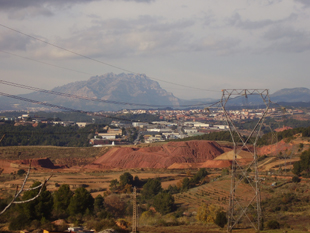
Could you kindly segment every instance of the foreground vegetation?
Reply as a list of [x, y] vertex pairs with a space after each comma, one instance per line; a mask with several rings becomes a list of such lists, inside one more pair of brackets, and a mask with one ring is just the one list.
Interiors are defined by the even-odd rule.
[[[23, 204], [18, 204], [11, 208], [1, 216], [1, 222], [9, 224], [9, 230], [16, 230], [27, 229], [32, 230], [40, 228], [51, 230], [63, 230], [68, 226], [64, 224], [57, 226], [51, 223], [58, 219], [65, 219], [67, 223], [72, 223], [77, 226], [82, 224], [89, 229], [95, 229], [98, 231], [110, 227], [126, 232], [131, 222], [130, 217], [132, 214], [132, 187], [135, 186], [139, 189], [138, 201], [140, 205], [139, 213], [141, 214], [140, 221], [143, 225], [159, 225], [166, 226], [187, 224], [183, 216], [184, 209], [175, 204], [174, 196], [169, 189], [162, 189], [160, 178], [140, 180], [138, 176], [133, 177], [129, 172], [125, 172], [119, 178], [110, 181], [110, 189], [102, 195], [97, 195], [94, 199], [88, 190], [81, 186], [73, 191], [68, 184], [61, 185], [56, 191], [52, 192], [44, 188], [41, 194], [38, 198], [31, 202]], [[179, 191], [184, 191], [191, 187], [196, 187], [204, 183], [208, 174], [205, 169], [200, 169], [191, 179], [183, 178], [183, 184]], [[37, 195], [37, 190], [28, 190], [24, 194], [20, 200], [27, 200]], [[11, 196], [5, 199], [1, 199], [0, 208], [3, 209], [11, 199]], [[221, 226], [226, 223], [222, 211], [217, 223]], [[197, 220], [204, 222], [206, 220], [203, 214], [198, 215]], [[39, 182], [34, 182], [32, 186], [37, 186]], [[205, 206], [205, 210], [210, 209]], [[218, 213], [213, 211], [213, 215]], [[120, 228], [119, 223], [124, 229]], [[214, 222], [217, 216], [212, 221]], [[216, 210], [223, 210], [217, 208]]]

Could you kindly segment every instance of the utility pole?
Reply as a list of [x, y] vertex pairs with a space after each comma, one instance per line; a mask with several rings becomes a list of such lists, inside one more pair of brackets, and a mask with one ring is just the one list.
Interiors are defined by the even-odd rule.
[[136, 233], [137, 231], [137, 211], [136, 196], [137, 196], [136, 193], [136, 187], [134, 187], [133, 190], [133, 212], [132, 227], [132, 233]]
[[[228, 219], [227, 230], [230, 233], [239, 224], [244, 227], [252, 227], [259, 233], [262, 225], [262, 215], [260, 203], [261, 201], [260, 184], [257, 166], [258, 159], [256, 149], [256, 144], [259, 137], [262, 125], [271, 103], [267, 89], [262, 90], [258, 89], [223, 89], [222, 94], [221, 103], [228, 127], [231, 135], [234, 148], [234, 155], [232, 163], [231, 184], [229, 202], [229, 208], [227, 214]], [[254, 128], [247, 137], [241, 135], [238, 129], [234, 123], [232, 115], [226, 110], [227, 104], [230, 100], [242, 97], [248, 100], [248, 96], [259, 95], [266, 107], [261, 114]], [[238, 160], [239, 155], [241, 151], [247, 151], [253, 156], [253, 160], [249, 161], [246, 165]], [[254, 170], [254, 180], [251, 179], [248, 173]], [[250, 198], [245, 198], [245, 191], [246, 192], [246, 196]], [[254, 141], [250, 143], [253, 139]]]

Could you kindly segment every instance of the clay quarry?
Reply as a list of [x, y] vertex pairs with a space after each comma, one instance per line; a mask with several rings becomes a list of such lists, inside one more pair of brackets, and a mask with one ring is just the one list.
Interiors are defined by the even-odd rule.
[[[220, 144], [214, 141], [198, 140], [194, 141], [176, 142], [169, 142], [164, 144], [143, 146], [137, 147], [120, 146], [99, 148], [75, 148], [70, 152], [70, 148], [44, 147], [1, 147], [0, 152], [1, 157], [0, 164], [0, 168], [3, 174], [10, 174], [16, 172], [20, 169], [27, 169], [31, 160], [32, 166], [36, 172], [50, 172], [59, 173], [82, 172], [82, 173], [113, 170], [116, 171], [132, 169], [185, 169], [205, 168], [216, 169], [227, 168], [231, 166], [231, 162], [234, 158], [234, 153], [232, 147], [229, 143], [225, 144]], [[300, 142], [298, 138], [287, 143], [283, 140], [274, 145], [264, 146], [257, 149], [258, 156], [266, 155], [267, 157], [264, 164], [267, 165], [266, 161], [277, 163], [279, 153], [285, 155], [295, 152]], [[246, 164], [253, 160], [253, 155], [247, 151], [242, 150], [238, 152], [236, 159], [242, 164]], [[309, 142], [304, 142], [305, 145], [304, 150], [309, 147]], [[293, 162], [298, 159], [290, 157]]]
[[[234, 154], [231, 143], [219, 143], [214, 141], [196, 140], [197, 141], [175, 142], [171, 142], [160, 144], [151, 144], [139, 146], [122, 146], [95, 148], [91, 147], [87, 148], [32, 147], [4, 147], [0, 148], [1, 157], [0, 166], [3, 176], [7, 177], [6, 181], [1, 183], [1, 188], [13, 188], [21, 182], [22, 178], [16, 175], [17, 171], [21, 169], [27, 170], [31, 160], [32, 169], [31, 179], [37, 180], [49, 174], [54, 174], [49, 183], [49, 188], [54, 189], [60, 184], [64, 183], [69, 184], [74, 189], [83, 185], [83, 186], [92, 191], [94, 196], [108, 189], [110, 180], [118, 178], [120, 174], [126, 170], [130, 170], [133, 175], [138, 175], [141, 179], [145, 179], [155, 177], [169, 178], [161, 184], [165, 187], [171, 184], [175, 184], [183, 178], [182, 174], [186, 170], [196, 170], [200, 168], [206, 168], [211, 171], [219, 173], [223, 168], [230, 168], [233, 160]], [[275, 144], [258, 148], [258, 156], [265, 156], [259, 162], [258, 166], [260, 171], [276, 170], [283, 166], [292, 167], [293, 163], [299, 160], [298, 146], [302, 140], [298, 137], [290, 142], [281, 141]], [[240, 151], [236, 158], [240, 164], [247, 164], [253, 160], [252, 154], [246, 151]], [[304, 150], [309, 148], [309, 142], [304, 142]], [[295, 154], [295, 156], [289, 156], [291, 154]], [[284, 160], [283, 156], [288, 156]], [[282, 157], [278, 156], [282, 153]]]

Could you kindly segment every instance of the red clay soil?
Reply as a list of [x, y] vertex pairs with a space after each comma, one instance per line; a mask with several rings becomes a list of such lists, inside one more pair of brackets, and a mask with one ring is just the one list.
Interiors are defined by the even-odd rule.
[[13, 161], [7, 160], [0, 160], [0, 170], [2, 170], [2, 173], [6, 173], [9, 174], [13, 172], [18, 171], [18, 165], [13, 163], [11, 162]]
[[37, 158], [35, 159], [18, 160], [17, 159], [14, 163], [18, 164], [29, 165], [31, 160], [31, 166], [34, 167], [39, 167], [44, 168], [53, 169], [57, 168], [50, 160], [49, 158]]
[[284, 126], [282, 128], [278, 128], [273, 131], [280, 132], [287, 130], [292, 129], [294, 129], [292, 127]]
[[232, 163], [231, 161], [227, 160], [207, 160], [207, 161], [203, 163], [198, 167], [203, 168], [224, 168], [231, 167]]
[[[18, 171], [20, 169], [26, 169], [30, 166], [29, 165], [30, 160], [28, 159], [26, 160], [0, 160], [0, 167], [1, 171], [3, 168], [3, 173], [10, 173]], [[32, 159], [32, 161], [31, 166], [38, 169], [53, 169], [60, 168], [56, 166], [47, 158], [39, 158], [37, 159]]]
[[174, 163], [167, 168], [169, 169], [182, 169], [193, 168], [197, 168], [198, 166], [198, 164], [196, 163]]
[[281, 140], [281, 141], [275, 144], [270, 145], [261, 147], [257, 149], [257, 154], [260, 155], [277, 155], [282, 151], [288, 151], [292, 150], [293, 144], [291, 143], [285, 143], [284, 140]]
[[85, 166], [86, 169], [108, 169], [119, 168], [123, 169], [136, 168], [166, 168], [175, 163], [202, 163], [208, 160], [212, 160], [216, 157], [224, 152], [223, 148], [217, 142], [202, 140], [197, 141], [177, 142], [170, 142], [164, 145], [156, 147], [134, 148], [117, 147], [113, 148], [89, 165]]

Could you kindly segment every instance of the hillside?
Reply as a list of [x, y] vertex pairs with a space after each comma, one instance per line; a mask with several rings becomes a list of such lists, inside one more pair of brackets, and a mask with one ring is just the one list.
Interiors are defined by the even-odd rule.
[[302, 87], [298, 88], [287, 88], [277, 91], [271, 95], [272, 100], [276, 102], [310, 102], [310, 89]]
[[111, 149], [106, 153], [89, 165], [85, 166], [86, 169], [107, 169], [118, 168], [122, 169], [137, 168], [166, 168], [175, 163], [202, 163], [208, 160], [212, 160], [216, 157], [224, 152], [224, 150], [218, 143], [210, 141], [189, 141], [187, 142], [170, 142], [164, 145], [156, 147], [134, 148], [116, 147]]
[[[90, 111], [97, 111], [104, 110], [104, 111], [125, 109], [132, 108], [148, 108], [148, 105], [168, 106], [180, 106], [179, 99], [172, 94], [161, 88], [158, 82], [149, 79], [146, 75], [140, 74], [117, 74], [110, 73], [100, 76], [94, 76], [85, 81], [74, 82], [54, 88], [51, 91], [81, 96], [94, 99], [101, 100], [102, 102], [82, 100], [70, 97], [65, 97], [38, 92], [22, 95], [20, 96], [27, 98], [64, 106], [76, 109], [80, 109]], [[5, 103], [5, 109], [10, 105], [12, 110], [14, 104], [20, 104], [15, 106], [16, 109], [23, 109], [23, 102], [2, 97], [1, 102]], [[126, 103], [133, 103], [138, 105], [131, 105]], [[125, 104], [115, 104], [118, 103], [124, 103]]]

